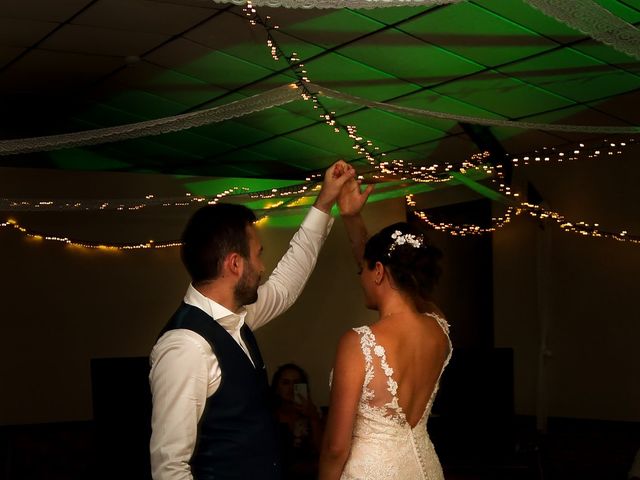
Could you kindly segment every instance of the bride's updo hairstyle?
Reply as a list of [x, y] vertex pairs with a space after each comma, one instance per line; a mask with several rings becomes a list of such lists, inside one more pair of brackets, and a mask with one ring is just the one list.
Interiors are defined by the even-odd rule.
[[376, 262], [382, 263], [389, 272], [395, 286], [415, 299], [428, 300], [441, 274], [441, 268], [438, 261], [442, 258], [442, 252], [436, 247], [428, 243], [425, 232], [418, 226], [404, 222], [400, 222], [384, 228], [369, 239], [365, 247], [364, 258], [366, 265], [371, 271], [375, 266]]

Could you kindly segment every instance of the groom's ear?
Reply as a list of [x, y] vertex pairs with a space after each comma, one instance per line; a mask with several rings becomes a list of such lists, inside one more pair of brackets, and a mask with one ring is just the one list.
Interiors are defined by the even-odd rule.
[[244, 259], [239, 253], [233, 252], [228, 254], [224, 262], [225, 269], [231, 274], [235, 276], [241, 276], [243, 272], [244, 264]]

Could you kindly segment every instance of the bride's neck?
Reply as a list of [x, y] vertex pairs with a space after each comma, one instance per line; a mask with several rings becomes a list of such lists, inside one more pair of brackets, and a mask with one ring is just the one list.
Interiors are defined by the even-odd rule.
[[385, 298], [380, 304], [378, 309], [379, 315], [379, 320], [390, 318], [397, 316], [400, 314], [413, 314], [417, 313], [416, 304], [403, 296], [398, 294]]

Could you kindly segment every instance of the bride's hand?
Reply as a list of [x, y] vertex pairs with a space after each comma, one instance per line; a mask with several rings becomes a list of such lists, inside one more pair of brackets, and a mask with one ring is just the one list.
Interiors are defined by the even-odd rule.
[[352, 177], [343, 185], [338, 196], [338, 206], [342, 216], [353, 216], [359, 214], [367, 200], [374, 187], [370, 184], [362, 191], [361, 186], [361, 182]]
[[321, 190], [314, 203], [315, 207], [326, 213], [330, 213], [331, 209], [335, 202], [341, 190], [345, 183], [352, 179], [355, 174], [354, 168], [343, 160], [339, 160], [326, 170]]

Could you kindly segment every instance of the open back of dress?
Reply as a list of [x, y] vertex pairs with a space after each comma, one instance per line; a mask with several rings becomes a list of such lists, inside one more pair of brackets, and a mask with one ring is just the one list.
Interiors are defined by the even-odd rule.
[[[398, 401], [398, 384], [394, 377], [393, 365], [388, 365], [385, 348], [377, 343], [374, 333], [367, 325], [353, 329], [360, 336], [360, 344], [365, 362], [365, 375], [353, 435], [352, 447], [341, 478], [345, 480], [372, 480], [403, 479], [444, 480], [441, 466], [426, 428], [426, 423], [437, 392], [440, 378], [451, 357], [452, 347], [449, 339], [449, 351], [421, 418], [414, 427], [408, 423], [403, 410]], [[449, 327], [445, 320], [437, 315], [425, 314], [435, 319], [448, 337]]]

